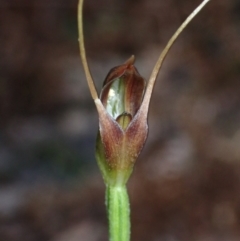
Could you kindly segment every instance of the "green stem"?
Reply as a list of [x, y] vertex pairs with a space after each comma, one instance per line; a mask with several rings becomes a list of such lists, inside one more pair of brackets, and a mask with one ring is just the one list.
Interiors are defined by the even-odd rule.
[[107, 186], [106, 193], [106, 204], [108, 213], [109, 225], [109, 231], [110, 241], [130, 241], [130, 213], [129, 200], [127, 190], [125, 185], [121, 186]]

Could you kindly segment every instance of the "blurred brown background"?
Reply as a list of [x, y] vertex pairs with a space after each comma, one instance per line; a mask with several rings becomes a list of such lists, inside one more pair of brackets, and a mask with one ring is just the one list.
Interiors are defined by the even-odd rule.
[[[107, 221], [104, 203], [104, 186], [96, 165], [94, 155], [95, 138], [98, 126], [97, 114], [88, 90], [79, 56], [77, 26], [77, 0], [0, 0], [0, 206], [0, 240], [9, 241], [78, 241], [107, 241]], [[129, 184], [129, 188], [132, 210], [132, 241], [235, 241], [240, 240], [240, 47], [240, 0], [212, 0], [187, 28], [170, 51], [159, 77], [153, 94], [149, 118], [150, 131], [147, 143], [138, 161]], [[87, 54], [94, 79], [99, 89], [109, 69], [122, 63], [133, 53], [136, 57], [136, 65], [140, 73], [147, 79], [160, 52], [172, 34], [193, 9], [199, 4], [201, 0], [97, 0], [86, 0], [84, 8], [84, 24]]]

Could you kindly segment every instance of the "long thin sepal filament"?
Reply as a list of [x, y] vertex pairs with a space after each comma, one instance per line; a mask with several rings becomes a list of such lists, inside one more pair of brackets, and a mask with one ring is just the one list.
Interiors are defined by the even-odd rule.
[[91, 94], [92, 97], [95, 101], [98, 97], [98, 96], [94, 82], [89, 69], [88, 63], [86, 57], [85, 47], [84, 43], [83, 24], [83, 1], [85, 0], [80, 0], [78, 6], [78, 24], [79, 36], [79, 40], [80, 54], [84, 69], [86, 77]]
[[210, 0], [204, 0], [187, 18], [177, 30], [174, 34], [170, 39], [160, 55], [154, 67], [150, 77], [142, 105], [141, 107], [146, 116], [147, 116], [148, 110], [149, 105], [153, 89], [158, 75], [164, 60], [173, 44], [180, 34], [191, 21], [200, 11]]

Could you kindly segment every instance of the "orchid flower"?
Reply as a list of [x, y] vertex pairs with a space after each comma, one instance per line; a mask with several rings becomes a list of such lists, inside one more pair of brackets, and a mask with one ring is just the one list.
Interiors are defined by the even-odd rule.
[[100, 95], [97, 94], [96, 88], [87, 63], [84, 43], [83, 26], [83, 0], [79, 0], [78, 15], [79, 38], [80, 54], [91, 95], [95, 103], [99, 118], [99, 131], [96, 143], [96, 158], [106, 186], [106, 203], [108, 211], [109, 223], [109, 233], [111, 241], [130, 241], [130, 223], [129, 219], [130, 213], [129, 203], [126, 184], [132, 172], [135, 163], [147, 139], [148, 129], [147, 119], [148, 115], [150, 101], [153, 90], [159, 71], [166, 56], [169, 50], [182, 31], [206, 4], [209, 0], [204, 0], [189, 16], [177, 30], [170, 39], [160, 55], [154, 67], [147, 84], [134, 65], [135, 56], [131, 56], [125, 63], [111, 69], [104, 81]]

